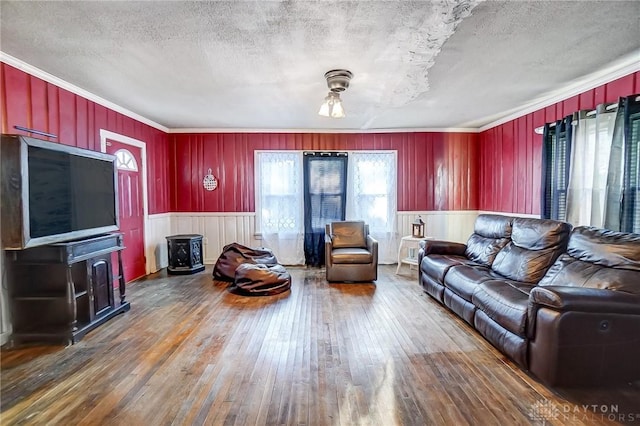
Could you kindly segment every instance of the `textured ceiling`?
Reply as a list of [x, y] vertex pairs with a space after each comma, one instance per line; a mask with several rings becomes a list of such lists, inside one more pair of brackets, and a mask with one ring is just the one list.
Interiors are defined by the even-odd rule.
[[[339, 1], [95, 2], [1, 1], [0, 51], [169, 128], [266, 129], [375, 129], [480, 127], [548, 93], [567, 87], [592, 73], [620, 63], [640, 63], [640, 1], [485, 1], [478, 0], [418, 1]], [[355, 74], [350, 87], [342, 96], [348, 117], [340, 120], [319, 117], [316, 112], [327, 91], [324, 73], [333, 68], [347, 68]]]

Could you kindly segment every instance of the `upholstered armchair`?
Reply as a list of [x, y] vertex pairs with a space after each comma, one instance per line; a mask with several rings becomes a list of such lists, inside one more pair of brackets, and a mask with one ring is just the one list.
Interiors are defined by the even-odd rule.
[[343, 221], [326, 224], [325, 247], [326, 279], [330, 282], [370, 282], [377, 280], [378, 252], [378, 242], [369, 235], [368, 225], [361, 221]]

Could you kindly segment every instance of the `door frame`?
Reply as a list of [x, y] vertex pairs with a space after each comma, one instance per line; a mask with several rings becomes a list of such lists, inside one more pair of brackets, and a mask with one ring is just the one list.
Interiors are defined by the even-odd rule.
[[100, 148], [101, 152], [106, 153], [107, 143], [107, 139], [110, 139], [120, 143], [136, 147], [140, 149], [141, 155], [140, 173], [142, 174], [143, 212], [143, 227], [144, 239], [143, 243], [144, 247], [143, 253], [145, 257], [145, 273], [147, 276], [150, 272], [149, 261], [150, 258], [147, 252], [149, 246], [148, 225], [148, 197], [147, 174], [147, 162], [146, 143], [142, 141], [103, 129], [100, 129]]

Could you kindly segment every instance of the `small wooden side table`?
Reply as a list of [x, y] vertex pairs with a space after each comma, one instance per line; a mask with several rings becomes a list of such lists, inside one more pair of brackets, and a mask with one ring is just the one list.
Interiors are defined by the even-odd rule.
[[431, 238], [429, 237], [424, 237], [420, 238], [409, 235], [401, 238], [401, 241], [399, 245], [397, 261], [397, 267], [396, 274], [400, 273], [401, 266], [404, 264], [409, 265], [410, 270], [414, 266], [418, 266], [418, 260], [419, 242], [426, 240]]
[[168, 250], [168, 266], [167, 270], [169, 274], [193, 274], [201, 271], [205, 269], [203, 262], [203, 249], [202, 244], [203, 236], [195, 234], [183, 234], [181, 235], [175, 235], [166, 237]]

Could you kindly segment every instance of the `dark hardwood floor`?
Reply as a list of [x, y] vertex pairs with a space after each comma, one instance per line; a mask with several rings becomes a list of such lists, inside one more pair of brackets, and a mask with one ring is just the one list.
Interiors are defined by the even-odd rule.
[[323, 269], [288, 268], [293, 278], [292, 291], [277, 296], [250, 298], [227, 293], [226, 284], [211, 281], [211, 265], [204, 272], [190, 276], [167, 276], [164, 271], [127, 286], [131, 310], [88, 334], [81, 342], [67, 348], [53, 345], [1, 350], [1, 424], [96, 425], [186, 425], [232, 424], [335, 425], [438, 425], [599, 424], [640, 423], [640, 384], [594, 389], [549, 389], [519, 369], [464, 323], [423, 293], [415, 277], [394, 275], [395, 266], [380, 266], [378, 284], [327, 284]]

